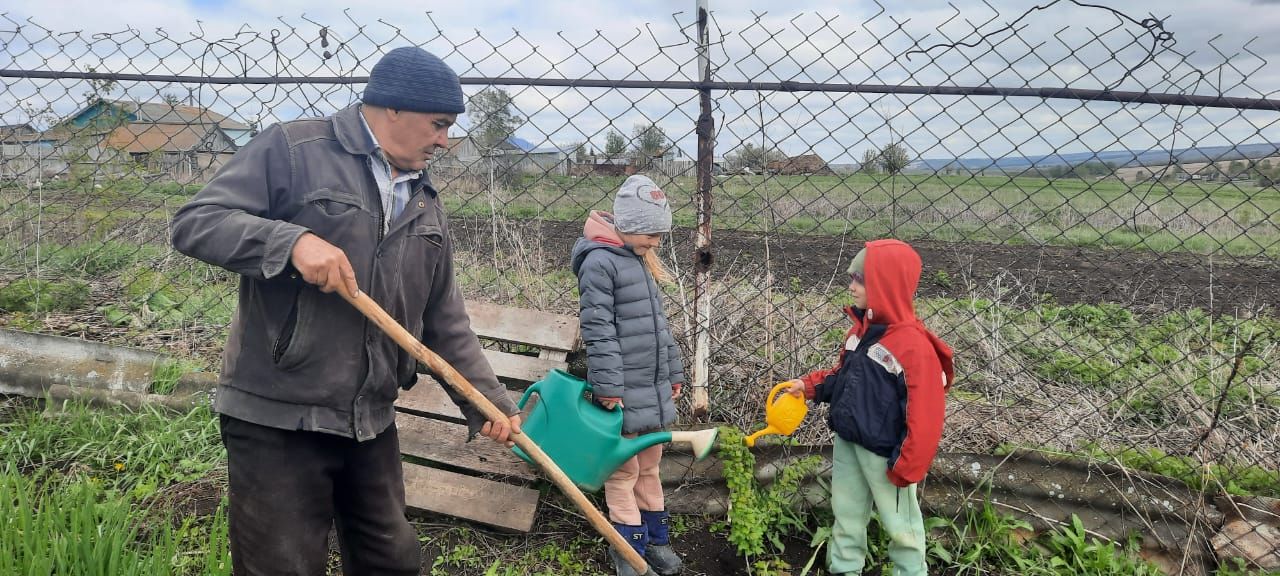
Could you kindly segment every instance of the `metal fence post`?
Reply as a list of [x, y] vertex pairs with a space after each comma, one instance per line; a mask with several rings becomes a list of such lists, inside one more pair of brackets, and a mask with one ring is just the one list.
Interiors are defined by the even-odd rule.
[[[698, 191], [696, 248], [694, 265], [695, 275], [694, 303], [696, 312], [694, 365], [693, 372], [693, 414], [698, 418], [705, 418], [708, 412], [708, 391], [711, 301], [709, 290], [710, 278], [709, 270], [712, 263], [711, 234], [711, 216], [712, 202], [711, 189], [714, 146], [714, 122], [711, 112], [710, 88], [704, 86], [699, 89], [700, 112], [696, 127], [697, 141], [697, 187]], [[703, 82], [711, 82], [709, 55], [708, 0], [697, 0], [699, 79]]]

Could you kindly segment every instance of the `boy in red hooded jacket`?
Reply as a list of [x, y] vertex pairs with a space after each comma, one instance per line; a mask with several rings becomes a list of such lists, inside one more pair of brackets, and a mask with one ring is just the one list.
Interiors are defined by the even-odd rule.
[[846, 310], [852, 322], [834, 368], [815, 371], [790, 382], [789, 393], [830, 404], [828, 424], [836, 434], [833, 447], [832, 506], [835, 519], [828, 548], [828, 570], [833, 574], [860, 573], [867, 560], [867, 525], [873, 504], [879, 513], [880, 523], [892, 538], [887, 550], [897, 576], [926, 575], [925, 534], [915, 484], [923, 479], [938, 449], [945, 413], [944, 395], [953, 380], [952, 350], [915, 316], [913, 300], [921, 272], [921, 257], [907, 244], [897, 240], [870, 241], [855, 257], [849, 268], [853, 306]]

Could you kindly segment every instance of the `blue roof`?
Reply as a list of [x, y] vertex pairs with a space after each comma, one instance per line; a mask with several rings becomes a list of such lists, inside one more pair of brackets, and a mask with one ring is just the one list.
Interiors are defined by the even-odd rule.
[[515, 136], [511, 136], [506, 141], [514, 145], [523, 151], [528, 152], [534, 150], [535, 146], [526, 140]]

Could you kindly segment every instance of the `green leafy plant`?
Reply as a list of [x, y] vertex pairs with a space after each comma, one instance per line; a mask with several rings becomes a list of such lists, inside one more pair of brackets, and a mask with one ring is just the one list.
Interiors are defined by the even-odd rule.
[[1089, 537], [1079, 517], [1073, 514], [1070, 525], [1051, 533], [1044, 542], [1049, 567], [1062, 576], [1077, 574], [1128, 576], [1160, 576], [1161, 572], [1153, 565], [1137, 557], [1137, 540], [1130, 540], [1126, 545], [1120, 546], [1113, 542], [1100, 542], [1097, 538]]
[[730, 504], [728, 512], [728, 539], [742, 557], [757, 558], [766, 553], [766, 542], [772, 545], [776, 552], [783, 549], [782, 535], [799, 533], [805, 528], [807, 516], [795, 506], [802, 481], [815, 470], [822, 460], [816, 456], [804, 458], [788, 465], [769, 486], [760, 486], [755, 477], [755, 458], [743, 440], [743, 433], [734, 427], [720, 427], [718, 454], [722, 464], [723, 475], [730, 492]]
[[438, 556], [432, 564], [431, 576], [443, 576], [457, 573], [456, 569], [474, 568], [480, 566], [482, 561], [479, 555], [479, 550], [474, 544], [464, 543], [452, 547]]
[[953, 280], [949, 273], [944, 270], [938, 269], [933, 275], [933, 283], [941, 288], [948, 289], [953, 286]]

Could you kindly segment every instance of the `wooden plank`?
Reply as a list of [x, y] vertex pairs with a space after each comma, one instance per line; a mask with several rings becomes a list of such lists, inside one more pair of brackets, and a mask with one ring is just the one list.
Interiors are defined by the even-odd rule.
[[551, 360], [485, 349], [484, 353], [494, 372], [501, 379], [515, 381], [526, 385], [542, 379], [553, 369], [567, 370], [567, 362]]
[[484, 338], [562, 351], [571, 351], [579, 347], [579, 324], [576, 316], [558, 314], [469, 300], [466, 304], [473, 331]]
[[503, 529], [524, 532], [532, 530], [539, 500], [539, 492], [532, 489], [432, 468], [406, 462], [403, 466], [407, 505], [411, 510], [445, 514], [478, 522]]
[[[432, 418], [438, 418], [458, 422], [463, 422], [464, 418], [461, 412], [449, 397], [442, 385], [429, 376], [421, 375], [417, 384], [409, 390], [402, 390], [395, 404], [397, 408], [410, 411]], [[522, 391], [507, 390], [513, 402], [518, 402], [522, 395]]]
[[443, 465], [482, 473], [500, 475], [527, 480], [538, 478], [533, 469], [510, 450], [486, 438], [478, 436], [473, 442], [466, 442], [467, 425], [431, 419], [398, 412], [396, 417], [401, 453]]
[[[523, 389], [533, 382], [543, 379], [554, 369], [568, 370], [568, 362], [540, 358], [485, 349], [483, 353], [495, 374], [501, 381], [509, 385]], [[419, 382], [410, 393], [423, 385]], [[401, 397], [406, 393], [402, 392]]]
[[563, 362], [567, 360], [568, 352], [548, 349], [544, 349], [539, 352], [539, 358]]

